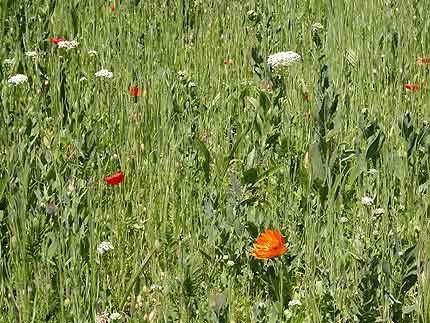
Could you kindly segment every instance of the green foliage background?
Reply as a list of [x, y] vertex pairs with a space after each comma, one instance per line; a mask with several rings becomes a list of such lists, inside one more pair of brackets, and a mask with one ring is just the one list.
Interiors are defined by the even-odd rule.
[[[418, 58], [429, 55], [430, 20], [426, 1], [189, 1], [117, 1], [114, 13], [108, 1], [3, 0], [0, 4], [1, 65], [0, 160], [0, 322], [94, 322], [97, 315], [119, 312], [125, 322], [430, 322], [429, 155], [430, 151], [428, 65], [417, 65]], [[253, 241], [265, 228], [279, 228], [288, 241], [289, 253], [263, 262], [250, 257]], [[300, 54], [304, 60], [278, 76], [265, 63], [271, 53], [291, 50]], [[62, 50], [47, 40], [55, 36], [80, 42], [76, 49]], [[122, 169], [126, 179], [120, 186], [108, 187], [102, 178]], [[29, 77], [28, 83], [11, 87], [6, 80], [19, 72]], [[110, 241], [115, 249], [100, 256], [96, 250], [101, 241]], [[113, 71], [113, 79], [98, 79], [93, 74], [103, 68]], [[419, 92], [405, 92], [405, 83], [419, 83]], [[127, 90], [136, 85], [143, 91], [136, 99]], [[373, 206], [364, 206], [360, 200], [366, 196], [373, 197]], [[37, 50], [36, 59], [24, 55]], [[88, 55], [90, 48], [98, 51], [96, 56]]]

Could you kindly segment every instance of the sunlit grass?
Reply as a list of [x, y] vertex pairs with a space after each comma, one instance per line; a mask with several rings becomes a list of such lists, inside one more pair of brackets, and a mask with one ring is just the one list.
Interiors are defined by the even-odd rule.
[[[185, 1], [117, 1], [112, 12], [112, 1], [58, 2], [40, 0], [31, 2], [5, 1], [0, 4], [2, 47], [0, 51], [1, 111], [0, 158], [0, 322], [94, 322], [96, 318], [132, 322], [430, 322], [429, 265], [429, 127], [429, 64], [417, 64], [420, 58], [430, 57], [426, 3], [307, 1], [219, 2]], [[267, 229], [278, 230], [287, 241], [288, 252], [261, 261], [251, 255], [256, 238]], [[266, 64], [269, 54], [294, 50], [303, 59], [279, 75]], [[79, 43], [76, 48], [60, 48], [49, 38], [58, 37]], [[16, 74], [27, 75], [28, 80], [15, 85], [7, 81]]]

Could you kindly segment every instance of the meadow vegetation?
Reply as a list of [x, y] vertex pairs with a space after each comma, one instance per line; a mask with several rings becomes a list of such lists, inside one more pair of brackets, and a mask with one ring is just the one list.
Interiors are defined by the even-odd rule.
[[[429, 67], [430, 21], [427, 1], [371, 1], [267, 0], [259, 1], [143, 0], [101, 1], [1, 0], [0, 5], [0, 322], [307, 322], [430, 322], [430, 225], [429, 218], [430, 94]], [[267, 229], [279, 230], [286, 242], [279, 255], [261, 259], [252, 250], [258, 236]], [[268, 66], [269, 54], [294, 50], [302, 59], [279, 71]]]

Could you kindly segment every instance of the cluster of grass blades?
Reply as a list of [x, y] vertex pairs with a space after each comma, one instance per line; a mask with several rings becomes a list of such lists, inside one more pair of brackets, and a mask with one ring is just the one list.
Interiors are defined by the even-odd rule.
[[429, 24], [426, 2], [366, 1], [359, 3], [327, 1], [139, 1], [4, 1], [0, 2], [0, 111], [0, 322], [430, 322], [429, 130]]

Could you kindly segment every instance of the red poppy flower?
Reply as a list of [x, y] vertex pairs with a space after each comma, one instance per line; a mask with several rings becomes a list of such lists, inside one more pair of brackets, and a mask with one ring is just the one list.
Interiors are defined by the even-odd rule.
[[115, 12], [116, 8], [116, 7], [115, 3], [112, 3], [111, 7], [111, 11], [114, 12]]
[[124, 174], [122, 171], [118, 171], [118, 172], [110, 176], [105, 176], [104, 179], [106, 183], [107, 184], [112, 186], [120, 184], [124, 179]]
[[430, 63], [430, 59], [425, 57], [420, 58], [418, 60], [418, 64], [421, 65], [426, 65]]
[[406, 84], [405, 85], [405, 89], [408, 91], [417, 92], [419, 90], [419, 86], [418, 84], [414, 84], [408, 83]]
[[271, 229], [267, 229], [266, 231], [261, 234], [256, 240], [251, 255], [258, 259], [269, 259], [273, 257], [282, 255], [288, 251], [288, 249], [285, 245], [285, 238], [281, 234], [279, 230], [272, 231]]
[[49, 39], [49, 43], [50, 42], [54, 44], [58, 44], [60, 42], [64, 41], [64, 39], [60, 37], [50, 37]]
[[304, 94], [303, 96], [303, 100], [307, 102], [311, 100], [311, 98], [309, 94]]
[[143, 94], [143, 89], [138, 87], [130, 87], [129, 89], [129, 93], [135, 97], [139, 97], [138, 96]]
[[231, 59], [224, 59], [223, 63], [225, 64], [223, 65], [232, 65], [233, 64], [233, 60]]

